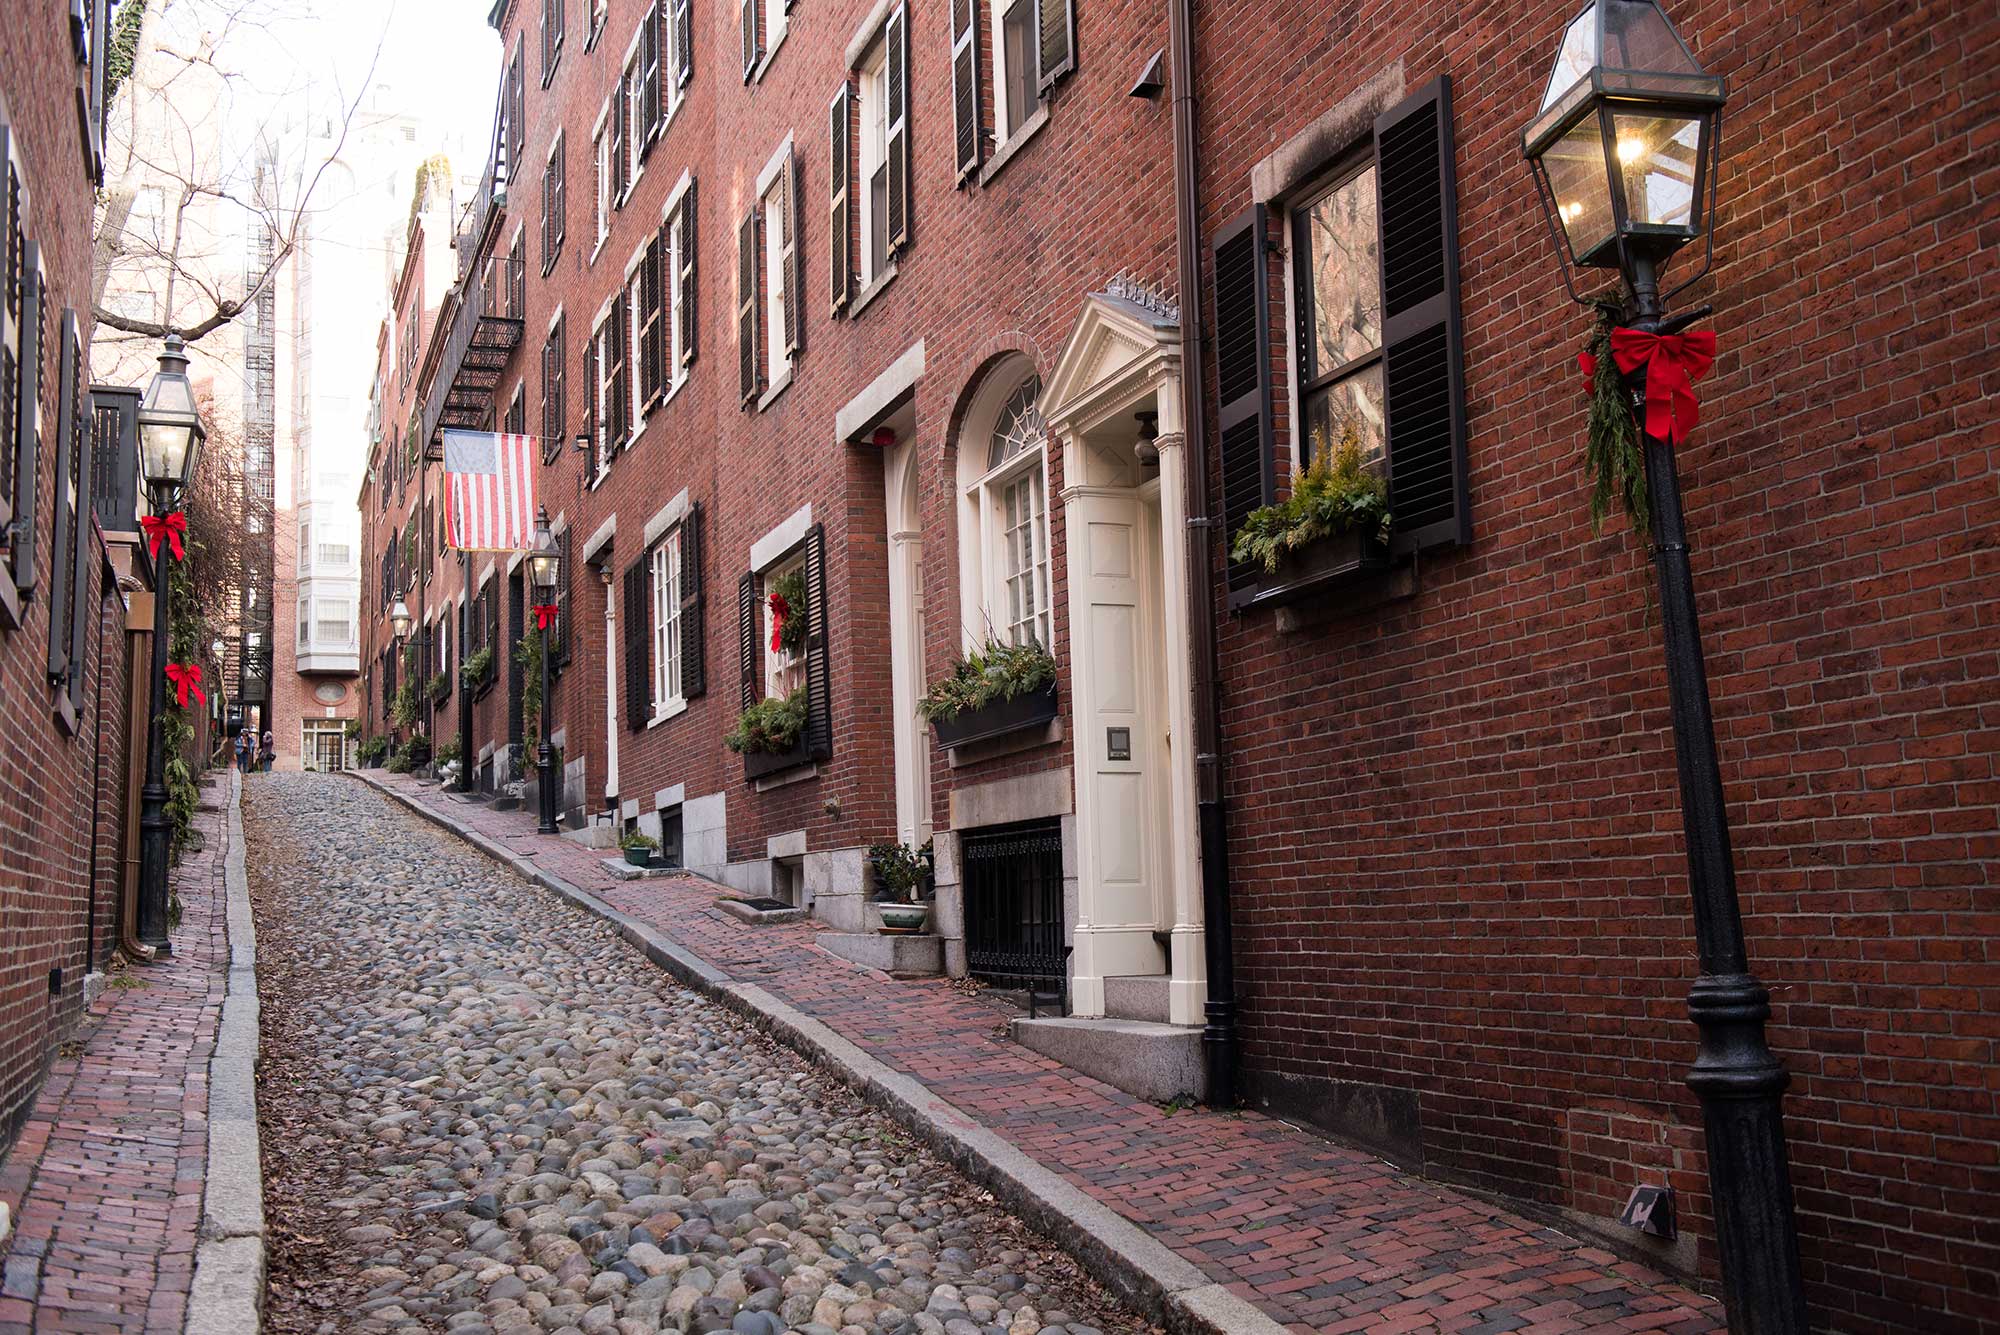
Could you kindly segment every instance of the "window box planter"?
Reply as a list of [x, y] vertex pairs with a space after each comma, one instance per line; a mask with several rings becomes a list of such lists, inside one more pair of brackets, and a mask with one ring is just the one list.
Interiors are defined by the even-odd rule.
[[803, 732], [798, 741], [788, 750], [781, 752], [744, 752], [743, 757], [745, 778], [750, 781], [805, 765], [814, 759]]
[[1331, 589], [1389, 570], [1393, 564], [1389, 549], [1371, 533], [1355, 530], [1326, 539], [1282, 559], [1278, 571], [1266, 576], [1249, 598], [1240, 603], [1239, 610], [1300, 603]]
[[933, 725], [940, 747], [950, 750], [1044, 725], [1058, 716], [1057, 687], [1052, 683], [1045, 688], [1008, 699], [998, 700], [977, 709], [963, 711], [953, 717], [934, 721]]

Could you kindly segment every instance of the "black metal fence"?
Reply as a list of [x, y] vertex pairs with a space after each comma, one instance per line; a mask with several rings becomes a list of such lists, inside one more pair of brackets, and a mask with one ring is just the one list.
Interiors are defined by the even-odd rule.
[[992, 982], [1027, 987], [1032, 995], [1046, 990], [1055, 993], [1067, 1012], [1067, 948], [1064, 937], [1062, 849], [1059, 821], [1040, 821], [968, 831], [960, 839], [968, 970]]

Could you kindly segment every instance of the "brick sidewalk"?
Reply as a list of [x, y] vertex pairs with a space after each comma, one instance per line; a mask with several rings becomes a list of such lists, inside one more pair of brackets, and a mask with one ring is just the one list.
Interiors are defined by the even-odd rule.
[[[169, 962], [129, 972], [143, 987], [106, 989], [93, 1006], [80, 1035], [82, 1052], [57, 1059], [18, 1141], [0, 1166], [0, 1200], [12, 1207], [17, 1222], [0, 1271], [0, 1335], [54, 1332], [150, 1332], [177, 1335], [183, 1328], [200, 1227], [207, 1160], [207, 1073], [226, 985], [227, 960], [223, 869], [227, 831], [226, 810], [201, 810], [195, 818], [206, 846], [187, 855], [173, 876], [184, 910]], [[229, 778], [226, 774], [202, 798], [227, 806]]]
[[1464, 1193], [1397, 1171], [1380, 1160], [1256, 1113], [1168, 1112], [1005, 1041], [1001, 1015], [937, 981], [899, 982], [842, 960], [814, 945], [815, 926], [748, 927], [713, 906], [727, 889], [695, 877], [619, 882], [604, 870], [601, 852], [533, 832], [533, 815], [453, 800], [434, 785], [392, 775], [372, 775], [662, 932], [728, 974], [761, 986], [926, 1086], [1144, 1229], [1295, 1332], [1527, 1331], [1545, 1335], [1582, 1330], [1714, 1331], [1725, 1328], [1722, 1308], [1684, 1285]]

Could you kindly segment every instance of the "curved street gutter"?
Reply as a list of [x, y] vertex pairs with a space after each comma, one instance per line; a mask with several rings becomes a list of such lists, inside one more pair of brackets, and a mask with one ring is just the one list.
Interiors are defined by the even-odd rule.
[[260, 1329], [266, 1267], [265, 1233], [255, 1079], [259, 1029], [255, 931], [247, 885], [241, 806], [242, 775], [231, 769], [227, 825], [228, 848], [224, 863], [228, 972], [215, 1049], [209, 1065], [207, 1171], [200, 1235], [184, 1330], [186, 1335], [255, 1335]]

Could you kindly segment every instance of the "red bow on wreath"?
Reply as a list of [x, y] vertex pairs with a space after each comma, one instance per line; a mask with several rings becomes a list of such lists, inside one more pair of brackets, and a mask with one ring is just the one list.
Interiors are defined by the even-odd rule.
[[769, 605], [772, 617], [772, 629], [770, 649], [773, 654], [781, 653], [783, 628], [789, 615], [789, 604], [782, 594], [772, 593], [769, 597]]
[[538, 629], [546, 630], [555, 622], [559, 610], [558, 605], [550, 604], [537, 604], [532, 607]]
[[199, 704], [206, 705], [207, 697], [200, 685], [203, 670], [199, 664], [168, 663], [165, 668], [166, 679], [177, 689], [177, 705], [182, 708], [187, 707], [189, 695], [193, 694]]
[[1650, 435], [1678, 445], [1698, 419], [1698, 403], [1691, 384], [1708, 372], [1716, 356], [1717, 340], [1713, 330], [1662, 335], [1621, 327], [1612, 329], [1609, 342], [1620, 372], [1629, 376], [1643, 365], [1646, 369], [1645, 431]]
[[173, 560], [185, 560], [185, 554], [183, 540], [187, 527], [185, 512], [177, 510], [163, 516], [147, 515], [141, 516], [140, 523], [143, 531], [150, 541], [150, 556], [157, 561], [163, 539], [168, 543]]

